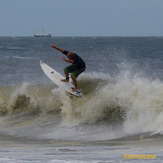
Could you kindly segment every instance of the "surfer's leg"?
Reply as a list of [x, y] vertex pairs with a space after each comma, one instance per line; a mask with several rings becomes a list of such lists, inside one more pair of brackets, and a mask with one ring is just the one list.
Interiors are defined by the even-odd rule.
[[72, 75], [74, 74], [71, 74], [71, 77], [75, 87], [72, 91], [72, 92], [76, 92], [78, 90], [78, 86], [76, 78]]
[[78, 89], [78, 87], [77, 80], [76, 80], [79, 75], [86, 69], [84, 68], [80, 69], [76, 69], [71, 75], [71, 77], [75, 87], [72, 91], [72, 92], [76, 92]]
[[69, 82], [69, 73], [66, 67], [64, 70], [64, 72], [66, 79], [61, 79], [62, 82]]
[[74, 65], [70, 65], [70, 66], [64, 68], [64, 72], [66, 79], [61, 79], [62, 82], [69, 82], [69, 73], [73, 73], [75, 70], [75, 69]]

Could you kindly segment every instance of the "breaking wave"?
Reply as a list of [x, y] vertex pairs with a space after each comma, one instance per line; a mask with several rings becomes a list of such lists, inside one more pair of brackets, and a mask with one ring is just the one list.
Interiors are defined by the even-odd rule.
[[0, 131], [10, 134], [14, 134], [18, 136], [28, 136], [40, 138], [57, 139], [65, 139], [72, 140], [76, 139], [89, 140], [104, 140], [142, 133], [163, 134], [163, 99], [162, 101], [163, 93], [163, 83], [158, 80], [152, 80], [140, 77], [132, 77], [132, 79], [127, 71], [124, 75], [113, 79], [109, 75], [101, 73], [84, 74], [83, 76], [79, 78], [79, 83], [81, 90], [85, 94], [81, 98], [72, 96], [68, 94], [61, 89], [56, 87], [54, 84], [42, 85], [33, 85], [29, 83], [24, 83], [21, 85], [1, 86], [0, 99]]

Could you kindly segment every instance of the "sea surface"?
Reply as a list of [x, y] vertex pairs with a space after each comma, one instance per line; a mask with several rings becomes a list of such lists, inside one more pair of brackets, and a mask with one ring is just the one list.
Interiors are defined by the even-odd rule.
[[[23, 37], [0, 37], [0, 163], [105, 163], [143, 162], [154, 163], [159, 163], [163, 162], [163, 37], [59, 37], [45, 38]], [[40, 66], [40, 59], [63, 75], [63, 71], [64, 67], [70, 65], [62, 60], [63, 54], [50, 47], [51, 43], [63, 49], [74, 52], [81, 56], [86, 63], [87, 70], [78, 77], [79, 88], [84, 95], [81, 97], [74, 97], [52, 83], [43, 72]], [[156, 156], [152, 158], [146, 158], [150, 155]], [[131, 155], [140, 156], [132, 158]]]

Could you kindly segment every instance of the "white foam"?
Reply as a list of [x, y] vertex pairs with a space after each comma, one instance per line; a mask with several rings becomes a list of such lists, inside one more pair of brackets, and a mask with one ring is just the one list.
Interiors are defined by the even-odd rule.
[[[82, 78], [78, 79], [85, 81], [87, 78], [90, 82], [94, 79], [101, 79], [104, 75], [109, 79], [103, 85], [99, 84], [92, 92], [85, 95], [81, 98], [72, 97], [68, 95], [63, 91], [58, 88], [53, 90], [54, 87], [46, 87], [44, 88], [40, 87], [31, 89], [29, 84], [25, 83], [19, 87], [14, 88], [7, 100], [9, 101], [7, 109], [12, 109], [15, 103], [13, 99], [20, 94], [24, 94], [28, 97], [30, 97], [30, 103], [29, 107], [33, 107], [33, 110], [39, 108], [42, 113], [39, 118], [31, 119], [23, 119], [23, 116], [20, 120], [21, 124], [17, 125], [17, 121], [6, 130], [12, 131], [9, 133], [16, 133], [23, 135], [29, 135], [39, 138], [48, 138], [74, 140], [104, 140], [122, 137], [126, 135], [137, 134], [147, 132], [163, 134], [163, 99], [162, 101], [163, 93], [163, 83], [158, 80], [151, 80], [140, 77], [130, 78], [128, 71], [125, 75], [112, 80], [109, 75], [102, 74], [84, 74]], [[48, 127], [46, 127], [46, 133], [44, 133], [44, 126], [48, 126], [46, 124], [52, 124]], [[48, 112], [54, 112], [50, 117]], [[123, 121], [119, 119], [116, 118], [123, 118]], [[35, 132], [36, 127], [38, 131], [40, 132]], [[1, 124], [1, 128], [3, 128], [3, 124]], [[5, 102], [1, 100], [3, 104]], [[22, 116], [18, 116], [19, 119]], [[6, 122], [5, 129], [7, 126]]]

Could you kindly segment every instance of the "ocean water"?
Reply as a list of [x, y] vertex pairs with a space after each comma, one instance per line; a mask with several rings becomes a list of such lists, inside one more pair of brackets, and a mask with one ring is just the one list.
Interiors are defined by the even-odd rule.
[[[60, 37], [44, 38], [22, 37], [0, 37], [0, 141], [0, 162], [3, 163], [67, 163], [104, 163], [139, 162], [163, 162], [163, 37]], [[69, 51], [73, 51], [83, 58], [87, 66], [87, 70], [78, 77], [79, 88], [84, 94], [81, 98], [72, 96], [68, 94], [49, 80], [41, 69], [39, 62], [43, 61], [62, 74], [65, 66], [70, 65], [62, 60], [62, 54], [49, 46], [52, 44]], [[128, 159], [124, 156], [132, 154], [139, 155], [143, 154], [147, 155], [154, 154], [157, 158], [149, 159]]]

